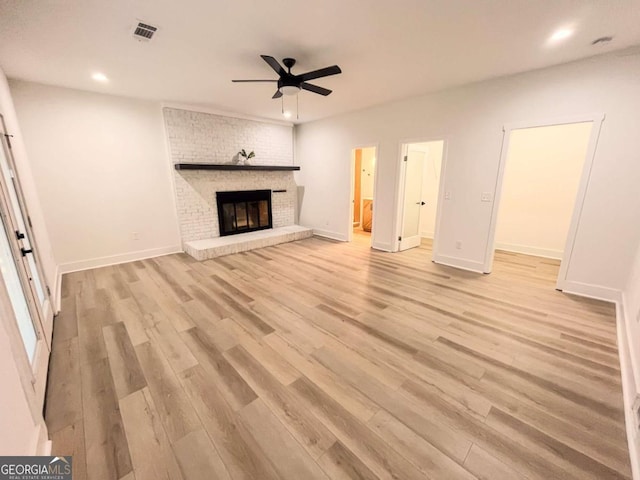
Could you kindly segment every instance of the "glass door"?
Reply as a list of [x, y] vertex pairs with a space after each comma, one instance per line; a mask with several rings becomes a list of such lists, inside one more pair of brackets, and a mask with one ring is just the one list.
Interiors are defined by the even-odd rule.
[[2, 319], [9, 335], [12, 349], [29, 404], [35, 419], [41, 414], [45, 394], [50, 348], [50, 332], [52, 327], [53, 311], [50, 300], [49, 290], [43, 281], [45, 277], [41, 268], [28, 213], [12, 154], [10, 138], [5, 128], [4, 119], [0, 113], [0, 294]]
[[6, 216], [3, 211], [2, 218], [2, 228], [0, 232], [0, 274], [4, 283], [24, 346], [30, 363], [33, 363], [39, 334], [37, 325], [37, 321], [34, 317], [28, 301], [29, 295], [22, 280], [19, 272], [20, 266], [15, 260], [14, 249], [11, 245], [11, 237], [15, 235]]
[[0, 114], [0, 134], [3, 146], [0, 150], [0, 176], [2, 180], [2, 187], [7, 213], [7, 220], [10, 220], [13, 231], [11, 235], [18, 242], [20, 259], [25, 265], [30, 290], [36, 300], [39, 318], [44, 321], [43, 314], [46, 304], [49, 300], [49, 292], [44, 282], [44, 277], [33, 239], [33, 233], [29, 217], [12, 156], [10, 138], [6, 131], [3, 117]]

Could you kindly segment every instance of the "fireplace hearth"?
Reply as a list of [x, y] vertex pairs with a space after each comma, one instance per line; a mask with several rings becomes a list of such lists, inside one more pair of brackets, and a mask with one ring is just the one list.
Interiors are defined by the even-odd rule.
[[272, 219], [271, 190], [252, 190], [248, 191], [238, 191], [216, 192], [216, 198], [217, 204], [220, 236], [225, 236], [272, 228]]

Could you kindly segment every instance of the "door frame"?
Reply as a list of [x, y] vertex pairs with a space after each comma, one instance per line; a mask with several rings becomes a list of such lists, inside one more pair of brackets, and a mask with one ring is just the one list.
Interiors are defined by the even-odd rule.
[[374, 178], [373, 187], [373, 199], [374, 203], [372, 215], [371, 246], [373, 246], [375, 242], [375, 203], [378, 179], [379, 155], [379, 144], [373, 142], [371, 143], [361, 144], [354, 146], [350, 149], [350, 164], [349, 183], [350, 181], [348, 202], [349, 206], [349, 212], [347, 236], [347, 242], [353, 242], [353, 220], [354, 210], [355, 166], [355, 149], [374, 148], [375, 150]]
[[568, 270], [570, 266], [575, 240], [581, 217], [595, 157], [598, 142], [605, 117], [605, 113], [591, 113], [587, 114], [566, 116], [549, 119], [516, 122], [503, 125], [503, 138], [498, 171], [496, 178], [495, 190], [488, 236], [483, 273], [491, 273], [495, 251], [495, 239], [497, 222], [503, 187], [504, 176], [509, 149], [511, 132], [515, 130], [543, 127], [592, 122], [593, 125], [581, 174], [573, 211], [556, 285], [556, 290], [562, 290], [566, 287]]
[[439, 240], [438, 242], [445, 192], [447, 159], [449, 144], [452, 137], [443, 135], [441, 136], [402, 139], [399, 144], [399, 157], [400, 167], [397, 184], [395, 224], [395, 235], [393, 245], [393, 251], [396, 252], [400, 251], [400, 241], [398, 240], [402, 232], [404, 208], [404, 200], [406, 177], [406, 165], [404, 161], [405, 151], [405, 146], [415, 143], [420, 143], [443, 142], [441, 165], [436, 211], [436, 220], [434, 228], [434, 234], [432, 250], [432, 260], [437, 256]]

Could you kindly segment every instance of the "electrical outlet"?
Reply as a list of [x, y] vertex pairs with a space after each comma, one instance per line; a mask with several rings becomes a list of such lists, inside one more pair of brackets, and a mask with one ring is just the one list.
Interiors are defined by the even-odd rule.
[[451, 193], [450, 191], [446, 191], [445, 194], [445, 200], [450, 200], [451, 198]]
[[492, 200], [492, 193], [490, 192], [483, 192], [481, 195], [481, 201], [484, 202], [491, 202]]
[[132, 232], [131, 235], [132, 240], [139, 240], [140, 236], [139, 238], [139, 232]]
[[455, 244], [456, 249], [460, 250], [461, 248], [462, 250], [462, 242], [460, 241], [456, 241]]

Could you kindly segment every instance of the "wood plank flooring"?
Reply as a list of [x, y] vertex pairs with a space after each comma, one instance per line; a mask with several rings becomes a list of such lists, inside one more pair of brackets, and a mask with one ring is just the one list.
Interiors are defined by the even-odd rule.
[[74, 455], [75, 480], [220, 479], [465, 479], [630, 479], [630, 470], [624, 424], [613, 305], [562, 294], [553, 289], [559, 262], [498, 251], [494, 274], [479, 275], [433, 264], [429, 244], [393, 255], [369, 249], [367, 238], [358, 234], [350, 245], [314, 238], [199, 263], [182, 253], [63, 276], [63, 308], [55, 323], [46, 413], [55, 455]]

